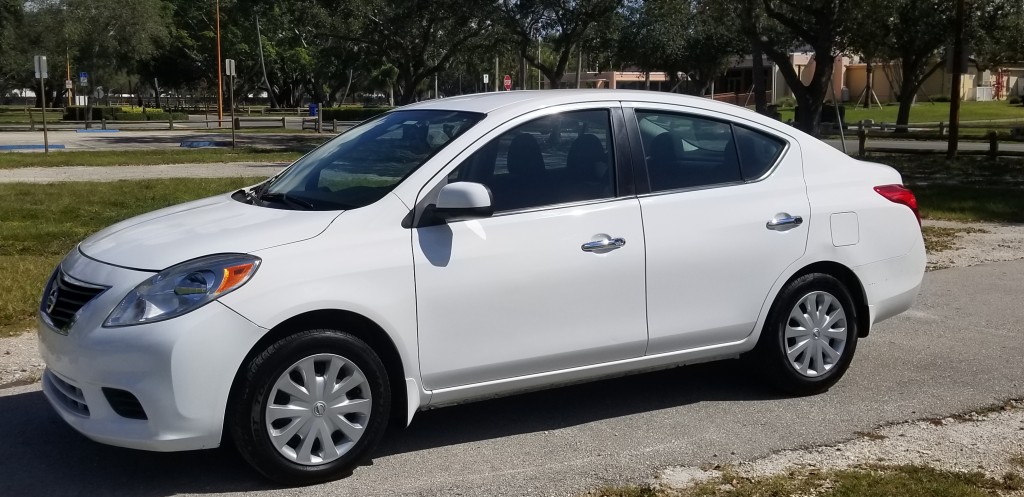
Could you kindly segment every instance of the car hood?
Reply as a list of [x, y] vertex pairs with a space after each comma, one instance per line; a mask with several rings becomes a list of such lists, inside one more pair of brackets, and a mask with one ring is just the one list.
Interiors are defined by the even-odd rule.
[[340, 213], [339, 211], [296, 211], [255, 206], [234, 200], [227, 194], [182, 204], [151, 212], [117, 223], [98, 232], [81, 243], [78, 248], [84, 255], [102, 262], [135, 269], [158, 271], [178, 263], [202, 256], [219, 253], [244, 253], [312, 238], [323, 232]]

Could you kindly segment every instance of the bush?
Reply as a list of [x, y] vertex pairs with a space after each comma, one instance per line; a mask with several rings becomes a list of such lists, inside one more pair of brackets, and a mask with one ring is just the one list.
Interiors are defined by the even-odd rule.
[[1023, 102], [1020, 96], [1013, 96], [1009, 97], [1008, 102], [1011, 105], [1019, 105]]
[[[188, 119], [188, 115], [180, 112], [173, 112], [169, 113], [159, 109], [148, 109], [144, 112], [140, 109], [129, 109], [118, 107], [93, 107], [92, 110], [90, 120], [97, 121], [104, 119], [118, 121], [167, 121], [170, 117], [177, 121]], [[85, 120], [87, 108], [78, 106], [65, 109], [64, 120], [83, 121]]]
[[930, 100], [934, 102], [941, 102], [946, 103], [950, 102], [950, 95], [934, 95], [930, 97]]
[[342, 107], [325, 108], [320, 110], [323, 120], [354, 121], [363, 121], [379, 115], [392, 109], [391, 107], [373, 107], [348, 106]]
[[[108, 107], [96, 106], [92, 107], [90, 120], [98, 121], [102, 119], [113, 119], [114, 113], [120, 111], [120, 107]], [[66, 107], [63, 119], [65, 120], [82, 121], [86, 120], [87, 111], [87, 107], [81, 106]]]

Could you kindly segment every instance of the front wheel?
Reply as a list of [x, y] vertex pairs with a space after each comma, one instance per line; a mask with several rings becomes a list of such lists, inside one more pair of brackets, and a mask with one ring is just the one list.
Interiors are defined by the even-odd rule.
[[852, 360], [857, 344], [857, 310], [847, 289], [838, 279], [826, 274], [815, 273], [802, 276], [791, 282], [782, 290], [773, 305], [753, 354], [759, 366], [775, 386], [787, 392], [799, 395], [810, 395], [826, 391], [842, 377]]
[[379, 358], [366, 343], [349, 334], [333, 330], [308, 330], [282, 339], [251, 360], [247, 366], [240, 393], [236, 397], [230, 426], [232, 437], [242, 456], [256, 469], [272, 480], [286, 484], [308, 484], [336, 479], [344, 475], [365, 458], [380, 440], [389, 416], [391, 400], [387, 374]]

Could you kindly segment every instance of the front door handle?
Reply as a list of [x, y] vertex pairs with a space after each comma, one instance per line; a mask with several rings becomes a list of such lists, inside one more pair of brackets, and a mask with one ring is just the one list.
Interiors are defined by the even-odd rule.
[[593, 241], [582, 244], [581, 249], [586, 252], [604, 252], [614, 250], [622, 247], [626, 244], [626, 240], [623, 238], [609, 238], [607, 239]]
[[770, 230], [781, 231], [786, 231], [800, 226], [803, 222], [802, 217], [798, 215], [794, 216], [784, 212], [775, 215], [773, 218], [766, 223], [766, 228]]

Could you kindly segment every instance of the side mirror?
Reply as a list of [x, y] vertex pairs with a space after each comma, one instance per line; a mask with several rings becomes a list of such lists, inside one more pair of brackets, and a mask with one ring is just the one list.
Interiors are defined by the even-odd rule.
[[457, 182], [446, 185], [439, 191], [436, 203], [431, 210], [434, 217], [446, 221], [461, 220], [490, 217], [494, 213], [493, 202], [493, 196], [489, 188], [482, 184], [473, 182]]

